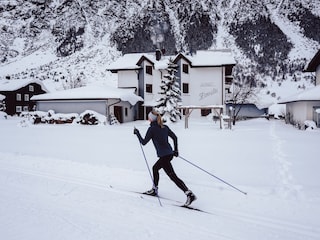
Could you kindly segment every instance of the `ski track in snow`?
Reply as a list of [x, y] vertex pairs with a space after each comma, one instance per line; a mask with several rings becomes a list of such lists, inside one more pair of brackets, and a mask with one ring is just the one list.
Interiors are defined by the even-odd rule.
[[282, 194], [282, 197], [295, 197], [300, 196], [302, 195], [302, 191], [301, 186], [295, 185], [294, 183], [294, 179], [290, 171], [291, 163], [287, 156], [284, 152], [283, 149], [283, 145], [285, 144], [285, 140], [281, 139], [281, 138], [277, 133], [276, 125], [274, 121], [273, 123], [272, 121], [269, 133], [270, 137], [272, 140], [272, 145], [273, 159], [275, 162], [279, 177], [279, 185], [277, 191], [278, 193]]
[[[180, 165], [190, 186], [195, 189], [199, 199], [192, 205], [212, 214], [198, 212], [173, 206], [171, 201], [162, 200], [163, 208], [159, 206], [158, 199], [143, 198], [138, 194], [129, 191], [138, 191], [148, 183], [149, 177], [144, 168], [134, 167], [128, 165], [132, 159], [116, 164], [109, 162], [80, 159], [78, 155], [72, 158], [68, 157], [68, 153], [80, 148], [74, 140], [83, 134], [77, 127], [73, 137], [67, 138], [70, 150], [64, 150], [56, 154], [44, 154], [36, 149], [32, 152], [11, 147], [10, 143], [15, 141], [16, 145], [24, 143], [26, 149], [31, 147], [59, 149], [60, 145], [52, 145], [52, 140], [45, 144], [44, 137], [52, 136], [51, 127], [44, 126], [29, 128], [13, 128], [6, 132], [4, 126], [1, 132], [8, 135], [10, 141], [4, 141], [0, 153], [0, 239], [10, 240], [61, 239], [80, 240], [84, 239], [101, 240], [109, 239], [154, 240], [169, 238], [177, 240], [187, 239], [242, 240], [246, 239], [275, 240], [320, 240], [318, 200], [310, 201], [300, 197], [309, 193], [317, 183], [311, 186], [301, 182], [303, 189], [297, 184], [301, 181], [296, 170], [299, 159], [294, 157], [294, 153], [302, 154], [306, 153], [313, 157], [319, 153], [316, 143], [318, 139], [317, 131], [303, 136], [310, 146], [302, 151], [290, 152], [301, 142], [293, 141], [289, 137], [302, 135], [291, 131], [287, 133], [284, 125], [280, 122], [259, 120], [258, 122], [239, 122], [246, 125], [246, 142], [233, 151], [240, 153], [240, 147], [246, 148], [250, 143], [256, 151], [254, 156], [261, 156], [263, 161], [257, 163], [242, 156], [237, 159], [241, 172], [253, 164], [262, 174], [262, 180], [255, 185], [252, 181], [257, 177], [248, 170], [249, 180], [234, 173], [225, 176], [224, 165], [228, 171], [235, 162], [227, 157], [224, 164], [213, 160], [211, 167], [217, 167], [217, 172], [248, 192], [248, 196], [243, 196], [219, 183], [213, 185], [204, 178], [197, 178], [197, 172], [193, 169], [187, 172], [188, 167], [182, 168], [184, 164]], [[211, 129], [205, 132], [209, 137], [222, 142], [222, 147], [231, 139], [243, 139], [243, 130], [238, 126], [232, 131]], [[164, 186], [162, 194], [174, 200], [184, 199], [184, 195], [175, 189], [171, 190], [170, 180], [164, 178], [160, 181]], [[189, 133], [196, 139], [203, 136], [202, 128], [196, 131], [194, 125], [188, 131], [176, 129], [180, 136], [187, 137]], [[108, 131], [109, 136], [121, 137], [126, 135], [131, 125], [127, 124], [115, 131]], [[303, 176], [315, 175], [310, 181], [316, 178], [317, 163], [312, 161]], [[53, 129], [60, 136], [75, 128], [73, 125]], [[100, 159], [104, 152], [96, 147], [95, 156]], [[33, 139], [26, 138], [29, 130], [36, 134]], [[252, 123], [263, 124], [263, 129], [252, 127]], [[269, 183], [268, 174], [279, 177]], [[267, 164], [267, 175], [259, 164]], [[263, 150], [268, 154], [261, 154], [260, 149], [261, 144], [265, 144]], [[110, 143], [103, 137], [103, 143], [99, 147]], [[259, 138], [263, 138], [263, 143], [254, 144]], [[88, 149], [79, 149], [79, 153], [85, 153]], [[192, 160], [197, 156], [190, 154]], [[270, 193], [270, 188], [276, 190]], [[98, 130], [92, 128], [93, 133]], [[309, 153], [310, 149], [317, 149]], [[136, 152], [129, 149], [132, 154]], [[10, 138], [14, 132], [14, 138]], [[27, 139], [31, 142], [24, 142]]]
[[[252, 228], [261, 228], [264, 232], [283, 231], [290, 234], [294, 233], [297, 237], [296, 239], [316, 239], [320, 236], [320, 232], [309, 226], [267, 217], [250, 214], [239, 211], [217, 208], [213, 208], [207, 209], [202, 209], [212, 213], [212, 217], [216, 218], [217, 217], [224, 221], [242, 225], [252, 225]], [[101, 191], [105, 191], [135, 199], [141, 199], [140, 195], [126, 190], [102, 183], [85, 179], [80, 177], [68, 176], [55, 173], [50, 173], [49, 170], [44, 171], [30, 168], [19, 167], [12, 164], [6, 166], [5, 161], [0, 166], [0, 171], [14, 173], [20, 175], [28, 175], [42, 179], [48, 179], [61, 182], [65, 184], [53, 194], [66, 196], [70, 194], [79, 186], [94, 189]], [[281, 149], [284, 142], [276, 134], [275, 124], [270, 129], [270, 135], [274, 143], [273, 149], [275, 158], [279, 165], [279, 171], [282, 181], [283, 187], [289, 193], [296, 191], [296, 188], [292, 182], [292, 177], [290, 174], [290, 164], [287, 160], [285, 155]], [[42, 213], [72, 226], [82, 234], [87, 235], [89, 234], [88, 230], [69, 220], [65, 217], [54, 213], [53, 210]], [[208, 236], [215, 236], [221, 239], [239, 239], [230, 236], [224, 235], [213, 230], [208, 231], [205, 227], [199, 227], [203, 234], [208, 234]], [[170, 200], [161, 199], [165, 207], [168, 207], [172, 201]], [[150, 202], [156, 204], [157, 202], [156, 198], [154, 199], [143, 198], [144, 201]], [[193, 226], [185, 222], [181, 223], [186, 229], [194, 227]], [[75, 185], [72, 187], [65, 187], [66, 184], [70, 184]], [[194, 214], [207, 214], [198, 212]], [[37, 159], [37, 156], [29, 158]], [[4, 156], [10, 158], [9, 154]], [[152, 237], [152, 232], [150, 232], [150, 237]], [[39, 159], [40, 161], [44, 161], [44, 159]], [[38, 211], [35, 209], [31, 211]], [[181, 211], [185, 211], [183, 208]]]
[[[0, 168], [0, 171], [13, 172], [17, 174], [23, 175], [27, 175], [35, 177], [44, 178], [65, 183], [87, 187], [103, 191], [111, 192], [115, 194], [125, 196], [131, 198], [145, 201], [153, 203], [157, 203], [156, 199], [148, 198], [142, 198], [139, 194], [115, 188], [96, 182], [74, 177], [70, 177], [54, 174], [48, 173], [44, 173], [40, 171], [20, 168], [18, 167], [4, 167], [3, 164]], [[43, 214], [56, 218], [62, 221], [76, 229], [78, 229], [83, 235], [88, 235], [88, 230], [87, 230], [64, 217], [53, 212], [50, 210]], [[226, 235], [216, 232], [212, 229], [208, 230], [206, 227], [197, 226], [201, 231], [201, 235], [214, 236], [219, 238], [217, 239], [223, 239], [236, 240], [236, 238], [230, 237]], [[195, 226], [189, 223], [185, 222], [180, 224], [186, 229], [191, 229]], [[172, 200], [161, 199], [165, 206], [170, 206], [167, 204], [172, 203]], [[61, 190], [61, 195], [68, 195], [73, 190], [64, 192]], [[148, 234], [151, 238], [153, 234], [151, 229]], [[205, 213], [197, 212], [196, 214], [207, 214]], [[180, 208], [175, 206], [174, 208]], [[38, 211], [35, 208], [34, 211]], [[190, 209], [186, 211], [191, 211]], [[182, 211], [185, 209], [181, 209]]]

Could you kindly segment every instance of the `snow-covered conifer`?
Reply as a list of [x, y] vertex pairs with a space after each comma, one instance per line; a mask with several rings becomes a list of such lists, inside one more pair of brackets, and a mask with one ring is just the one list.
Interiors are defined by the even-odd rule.
[[176, 122], [180, 117], [181, 119], [181, 114], [178, 108], [178, 107], [181, 103], [181, 92], [178, 81], [179, 78], [176, 75], [177, 69], [177, 65], [172, 61], [174, 60], [170, 59], [168, 65], [167, 69], [167, 74], [164, 75], [162, 81], [161, 80], [160, 90], [159, 94], [161, 94], [161, 96], [157, 101], [158, 103], [155, 108], [163, 117], [164, 121], [167, 121], [169, 118], [172, 122]]

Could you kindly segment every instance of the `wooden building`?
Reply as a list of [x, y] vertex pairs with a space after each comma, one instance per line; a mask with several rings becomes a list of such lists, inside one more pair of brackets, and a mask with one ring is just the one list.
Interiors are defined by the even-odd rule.
[[40, 80], [0, 80], [0, 94], [5, 96], [4, 100], [5, 107], [5, 111], [8, 115], [12, 115], [19, 114], [24, 111], [31, 111], [35, 109], [35, 102], [31, 100], [31, 97], [35, 95], [42, 94], [48, 92], [47, 88], [44, 85]]

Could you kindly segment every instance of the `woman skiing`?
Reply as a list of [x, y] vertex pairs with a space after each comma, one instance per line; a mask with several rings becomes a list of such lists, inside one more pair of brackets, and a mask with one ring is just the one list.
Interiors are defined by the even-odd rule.
[[[168, 126], [164, 125], [160, 114], [155, 111], [151, 111], [148, 115], [148, 119], [150, 122], [150, 126], [147, 131], [145, 138], [142, 137], [138, 129], [134, 128], [134, 133], [138, 138], [141, 144], [145, 145], [151, 140], [152, 140], [159, 158], [157, 162], [153, 166], [153, 185], [152, 189], [144, 193], [149, 195], [156, 196], [158, 195], [159, 171], [162, 168], [173, 182], [186, 194], [187, 198], [185, 205], [187, 206], [197, 199], [193, 193], [185, 184], [176, 174], [171, 163], [173, 156], [178, 157], [178, 144], [176, 135], [174, 134]], [[169, 142], [168, 137], [172, 138], [174, 145], [174, 152]]]

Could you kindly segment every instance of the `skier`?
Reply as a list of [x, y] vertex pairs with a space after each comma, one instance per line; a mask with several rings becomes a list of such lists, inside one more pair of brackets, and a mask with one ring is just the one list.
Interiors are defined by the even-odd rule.
[[[173, 182], [186, 194], [187, 198], [185, 206], [189, 206], [191, 203], [197, 199], [193, 193], [185, 184], [176, 174], [171, 163], [173, 156], [178, 157], [178, 143], [176, 135], [172, 131], [168, 126], [164, 125], [160, 114], [155, 111], [151, 111], [148, 115], [148, 119], [150, 122], [150, 126], [147, 131], [144, 139], [142, 137], [138, 129], [134, 128], [134, 133], [138, 138], [141, 144], [145, 145], [152, 139], [154, 145], [159, 158], [157, 162], [153, 165], [153, 178], [154, 184], [151, 190], [144, 193], [146, 194], [156, 196], [158, 195], [159, 171], [162, 168]], [[172, 138], [174, 143], [174, 152], [168, 140], [168, 137]]]

